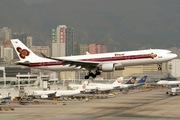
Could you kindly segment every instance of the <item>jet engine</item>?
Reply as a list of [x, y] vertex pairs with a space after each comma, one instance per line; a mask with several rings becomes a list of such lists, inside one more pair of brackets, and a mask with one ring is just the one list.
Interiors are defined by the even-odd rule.
[[99, 70], [102, 70], [104, 72], [111, 72], [115, 70], [124, 70], [124, 68], [122, 64], [118, 63], [119, 64], [115, 63], [104, 63], [106, 64], [102, 64], [99, 68]]
[[41, 95], [41, 98], [48, 98], [48, 95]]
[[105, 72], [111, 72], [115, 70], [114, 63], [105, 63], [107, 64], [102, 64], [102, 71]]
[[117, 63], [119, 64], [115, 64], [115, 70], [124, 70], [125, 69], [121, 63]]

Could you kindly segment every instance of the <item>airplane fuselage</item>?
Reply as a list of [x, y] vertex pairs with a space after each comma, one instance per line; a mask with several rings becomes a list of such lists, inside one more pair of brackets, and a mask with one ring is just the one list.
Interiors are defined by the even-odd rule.
[[[148, 50], [129, 51], [127, 52], [115, 52], [111, 53], [95, 54], [86, 55], [72, 56], [62, 57], [58, 57], [56, 58], [62, 59], [78, 61], [95, 62], [99, 62], [100, 65], [106, 63], [113, 63], [117, 65], [122, 67], [139, 65], [150, 64], [156, 64], [165, 62], [175, 58], [177, 55], [172, 53], [168, 50], [154, 49], [150, 49]], [[28, 62], [31, 63], [27, 66], [41, 69], [57, 71], [64, 71], [77, 70], [82, 69], [81, 67], [65, 65], [61, 62], [58, 61], [45, 58], [40, 58], [42, 59], [34, 60], [32, 59]], [[24, 64], [23, 61], [20, 61], [16, 63], [22, 65]]]
[[180, 81], [173, 81], [161, 80], [162, 81], [158, 81], [157, 84], [162, 85], [175, 85], [180, 84]]

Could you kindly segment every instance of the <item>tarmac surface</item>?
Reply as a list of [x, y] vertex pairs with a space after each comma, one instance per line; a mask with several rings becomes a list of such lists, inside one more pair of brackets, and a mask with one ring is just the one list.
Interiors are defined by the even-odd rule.
[[[68, 101], [62, 101], [42, 100], [38, 100], [42, 103], [47, 103], [43, 105], [41, 104], [34, 105], [33, 104], [25, 105], [21, 105], [17, 102], [12, 102], [5, 105], [0, 105], [0, 107], [13, 107], [14, 111], [9, 110], [7, 111], [0, 111], [0, 120], [57, 120], [80, 120], [78, 119], [91, 120], [95, 119], [100, 120], [120, 120], [118, 119], [126, 120], [130, 120], [128, 119], [135, 120], [180, 120], [180, 95], [171, 96], [164, 93], [170, 89], [165, 88], [161, 89], [155, 89], [151, 90], [147, 89], [141, 90], [130, 90], [129, 94], [124, 94], [120, 93], [113, 98], [101, 99], [95, 99], [88, 101], [84, 100], [80, 101], [76, 100]], [[67, 105], [63, 105], [64, 102]], [[51, 104], [46, 104], [50, 102]], [[52, 103], [57, 103], [53, 105]]]

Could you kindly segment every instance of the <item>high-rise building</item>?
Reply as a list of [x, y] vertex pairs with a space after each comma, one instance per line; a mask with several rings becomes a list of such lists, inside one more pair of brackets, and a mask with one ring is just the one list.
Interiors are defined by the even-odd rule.
[[80, 55], [85, 55], [88, 50], [88, 45], [86, 44], [79, 44], [80, 48]]
[[89, 44], [88, 47], [88, 52], [91, 54], [106, 53], [107, 52], [107, 48], [106, 45], [98, 44]]
[[32, 41], [33, 37], [29, 36], [27, 38], [27, 43], [26, 43], [28, 48], [30, 48], [32, 45]]
[[73, 51], [75, 52], [73, 52], [75, 56], [76, 55], [80, 55], [80, 45], [76, 42], [74, 42], [73, 50], [74, 49]]
[[11, 29], [10, 29], [7, 27], [2, 27], [4, 28], [0, 29], [0, 38], [8, 40], [12, 39], [11, 38]]
[[4, 47], [2, 46], [0, 46], [0, 58], [4, 58]]
[[48, 56], [52, 56], [50, 54], [50, 50], [49, 46], [31, 46], [30, 48], [32, 51], [33, 52], [37, 55], [39, 56], [43, 56], [40, 54], [42, 53]]
[[91, 54], [96, 54], [97, 52], [96, 44], [89, 44], [88, 47], [88, 52]]
[[26, 45], [27, 45], [27, 33], [23, 32], [21, 33], [13, 33], [12, 39], [13, 38], [14, 39], [18, 39]]
[[65, 45], [66, 43], [65, 51], [66, 51], [65, 55], [68, 56], [74, 55], [73, 47], [74, 37], [74, 29], [72, 28], [66, 28], [65, 32], [66, 30], [65, 35]]
[[68, 56], [73, 55], [73, 46], [74, 36], [74, 32], [73, 28], [67, 28], [66, 25], [59, 25], [56, 29], [52, 29], [52, 55], [53, 57], [60, 56]]
[[107, 51], [107, 46], [103, 44], [99, 44], [97, 45], [98, 47], [97, 51], [98, 49], [98, 53], [106, 53]]
[[13, 60], [13, 48], [4, 48], [4, 57], [5, 61], [9, 61]]

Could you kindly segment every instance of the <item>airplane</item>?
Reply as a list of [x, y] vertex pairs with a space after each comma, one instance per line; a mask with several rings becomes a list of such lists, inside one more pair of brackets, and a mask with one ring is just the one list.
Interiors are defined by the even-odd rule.
[[[123, 78], [124, 77], [121, 77], [119, 78], [114, 82], [111, 84], [90, 84], [89, 86], [89, 83], [86, 87], [85, 91], [83, 92], [88, 93], [92, 93], [100, 91], [102, 92], [102, 91], [106, 92], [110, 92], [109, 91], [114, 89], [117, 88], [126, 88], [131, 86], [135, 86], [134, 85], [136, 78], [137, 77], [132, 77], [129, 81], [124, 84], [122, 84]], [[70, 84], [70, 87], [75, 87], [75, 85], [71, 86]]]
[[108, 84], [98, 83], [88, 83], [89, 86], [96, 86], [101, 85], [105, 85], [114, 86], [112, 87], [118, 86], [122, 83], [123, 79], [123, 77], [120, 77], [116, 79], [112, 84]]
[[[89, 79], [89, 77], [95, 78], [96, 76], [101, 74], [101, 72], [112, 72], [116, 70], [124, 70], [126, 66], [144, 65], [147, 64], [160, 64], [164, 62], [166, 62], [173, 59], [177, 57], [177, 55], [168, 50], [160, 49], [139, 50], [135, 51], [130, 51], [116, 52], [97, 54], [91, 54], [74, 56], [58, 57], [49, 57], [43, 54], [41, 55], [44, 57], [40, 57], [36, 55], [26, 46], [19, 40], [17, 39], [11, 39], [11, 42], [20, 60], [21, 61], [14, 62], [18, 65], [22, 65], [24, 66], [33, 67], [39, 69], [57, 71], [67, 71], [80, 70], [80, 69], [84, 70], [88, 70], [88, 72], [86, 76], [85, 75], [85, 79]], [[161, 70], [161, 67], [157, 68]]]
[[131, 79], [124, 84], [122, 84], [119, 86], [120, 90], [125, 89], [130, 87], [134, 87], [135, 82], [137, 77], [132, 77]]
[[78, 94], [80, 94], [82, 90], [83, 92], [86, 88], [88, 81], [83, 81], [85, 82], [81, 85], [82, 86], [77, 88], [79, 89], [73, 90], [49, 90], [45, 91], [43, 90], [39, 90], [33, 91], [33, 96], [40, 96], [42, 98], [49, 98], [51, 96], [57, 97], [66, 96], [70, 96]]
[[[116, 81], [111, 84], [107, 84], [93, 83], [89, 83], [87, 84], [85, 92], [90, 91], [88, 92], [93, 91], [97, 91], [99, 87], [100, 88], [102, 89], [103, 88], [109, 89], [107, 90], [112, 89], [114, 88], [112, 87], [116, 87], [120, 85], [123, 80], [123, 77], [119, 77]], [[69, 84], [68, 86], [73, 89], [75, 89], [81, 85], [73, 84]]]
[[160, 85], [175, 85], [179, 86], [180, 81], [169, 81], [165, 80], [161, 80], [159, 81], [155, 84]]
[[[124, 84], [117, 82], [115, 83], [119, 83], [119, 84], [112, 86], [106, 86], [108, 85], [101, 87], [99, 87], [98, 91], [109, 90], [120, 88], [122, 89], [123, 88], [128, 88], [134, 86], [134, 84], [136, 80], [137, 77], [131, 77], [133, 78], [129, 78], [131, 79], [129, 80], [125, 83]], [[88, 89], [88, 88], [89, 87], [85, 88]]]
[[145, 76], [141, 78], [138, 82], [133, 85], [136, 86], [144, 85], [147, 79], [147, 76]]

